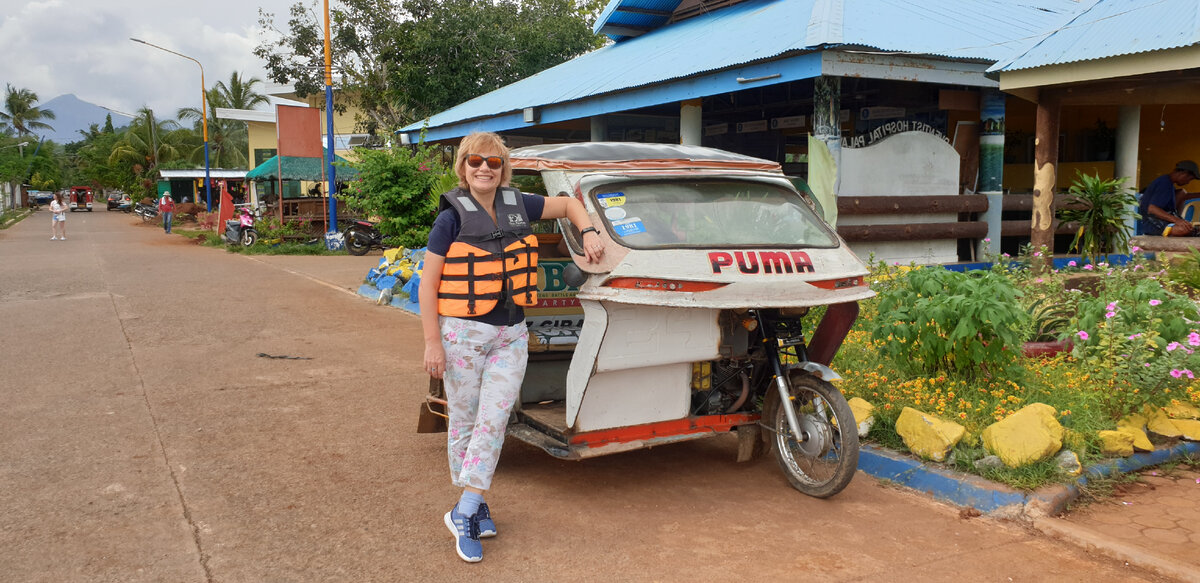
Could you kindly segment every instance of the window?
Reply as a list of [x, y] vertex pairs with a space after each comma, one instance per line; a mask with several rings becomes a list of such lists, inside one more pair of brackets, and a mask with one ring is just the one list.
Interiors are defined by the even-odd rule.
[[621, 182], [602, 185], [590, 193], [615, 241], [634, 249], [737, 247], [838, 247], [838, 241], [834, 234], [798, 194], [781, 185], [757, 181], [732, 179], [684, 180], [673, 179]]

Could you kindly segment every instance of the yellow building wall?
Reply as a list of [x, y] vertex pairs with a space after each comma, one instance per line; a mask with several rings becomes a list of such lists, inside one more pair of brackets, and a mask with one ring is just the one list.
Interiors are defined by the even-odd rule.
[[265, 122], [256, 122], [252, 121], [247, 123], [248, 137], [248, 148], [247, 159], [251, 170], [256, 166], [254, 154], [255, 150], [262, 149], [277, 149], [277, 139], [276, 124]]

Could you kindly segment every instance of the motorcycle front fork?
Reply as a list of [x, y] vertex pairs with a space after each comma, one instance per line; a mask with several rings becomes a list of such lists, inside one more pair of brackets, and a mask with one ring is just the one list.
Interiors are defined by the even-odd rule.
[[[764, 319], [761, 312], [755, 312], [764, 345], [764, 351], [770, 364], [774, 382], [780, 397], [779, 407], [783, 407], [792, 436], [799, 443], [806, 442], [806, 437], [800, 428], [800, 424], [793, 405], [793, 400], [779, 355], [779, 342], [773, 330]], [[806, 358], [800, 346], [799, 356], [802, 361]]]

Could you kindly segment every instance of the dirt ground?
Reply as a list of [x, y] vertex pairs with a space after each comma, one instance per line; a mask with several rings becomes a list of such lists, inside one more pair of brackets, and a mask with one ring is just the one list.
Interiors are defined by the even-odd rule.
[[427, 378], [420, 373], [422, 346], [417, 317], [394, 308], [377, 306], [353, 293], [379, 254], [362, 257], [245, 257], [195, 245], [124, 213], [100, 211], [68, 215], [68, 241], [49, 241], [49, 213], [43, 211], [0, 234], [0, 581], [117, 582], [461, 581], [481, 576], [490, 581], [1161, 581], [1151, 574], [1043, 536], [1018, 524], [960, 517], [958, 510], [858, 474], [847, 490], [830, 500], [809, 499], [788, 487], [772, 458], [737, 465], [735, 440], [722, 437], [579, 462], [564, 462], [510, 439], [488, 499], [501, 534], [484, 542], [485, 560], [475, 565], [460, 562], [440, 518], [459, 495], [449, 483], [443, 434], [416, 434], [414, 429]]

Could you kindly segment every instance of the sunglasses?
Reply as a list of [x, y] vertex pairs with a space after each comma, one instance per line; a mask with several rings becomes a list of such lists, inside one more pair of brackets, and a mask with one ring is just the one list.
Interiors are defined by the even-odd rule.
[[495, 170], [502, 168], [504, 164], [503, 158], [496, 156], [490, 156], [486, 157], [476, 154], [471, 154], [466, 157], [466, 164], [472, 168], [477, 168], [486, 162], [488, 168]]

